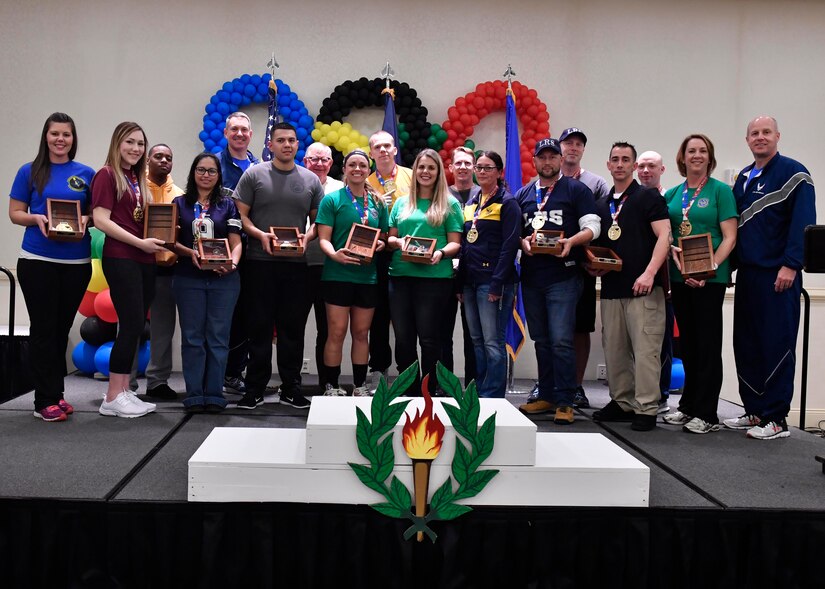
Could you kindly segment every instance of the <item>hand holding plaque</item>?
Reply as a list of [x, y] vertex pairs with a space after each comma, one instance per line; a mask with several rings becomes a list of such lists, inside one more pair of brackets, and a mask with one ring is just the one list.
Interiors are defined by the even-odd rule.
[[85, 233], [85, 228], [82, 221], [79, 201], [55, 199], [47, 198], [47, 238], [57, 241], [78, 241], [82, 240]]
[[537, 254], [543, 254], [558, 255], [562, 253], [563, 247], [559, 240], [564, 237], [564, 231], [544, 230], [535, 230], [530, 243], [532, 253]]
[[401, 259], [408, 262], [429, 264], [432, 260], [436, 244], [436, 239], [410, 236], [406, 240], [401, 255]]
[[363, 224], [353, 224], [345, 246], [351, 256], [358, 258], [362, 264], [368, 264], [372, 262], [377, 246], [380, 234], [380, 230]]
[[269, 231], [272, 248], [272, 255], [276, 257], [298, 257], [303, 256], [305, 250], [304, 241], [298, 227], [280, 227], [270, 226]]

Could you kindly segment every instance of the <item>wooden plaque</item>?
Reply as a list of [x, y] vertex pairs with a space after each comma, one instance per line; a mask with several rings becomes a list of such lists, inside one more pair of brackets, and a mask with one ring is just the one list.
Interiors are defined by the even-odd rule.
[[622, 267], [622, 261], [612, 249], [604, 247], [587, 246], [585, 250], [588, 262], [591, 268], [599, 270], [617, 271], [621, 271]]
[[300, 233], [299, 229], [295, 227], [280, 227], [270, 226], [269, 231], [271, 235], [273, 255], [277, 257], [294, 257], [303, 256], [305, 249], [303, 239], [299, 237]]
[[706, 233], [693, 236], [684, 237], [680, 237], [678, 241], [678, 246], [682, 249], [679, 255], [682, 275], [685, 278], [692, 278], [696, 280], [703, 280], [715, 277], [716, 273], [714, 266], [712, 241], [710, 233]]
[[177, 238], [177, 222], [178, 218], [177, 205], [173, 203], [149, 203], [146, 207], [144, 213], [144, 238], [156, 238], [162, 240], [167, 248], [173, 248]]
[[372, 262], [375, 252], [380, 234], [380, 229], [360, 224], [353, 224], [347, 241], [345, 246], [353, 257], [359, 258], [362, 264], [368, 264]]
[[408, 262], [429, 264], [435, 251], [436, 243], [436, 239], [410, 236], [407, 242], [406, 248], [402, 249], [401, 259]]
[[198, 252], [202, 269], [208, 269], [212, 270], [222, 268], [231, 269], [232, 263], [229, 242], [227, 238], [202, 238], [198, 240]]
[[81, 229], [81, 217], [80, 202], [75, 200], [67, 200], [47, 198], [48, 238], [57, 241], [79, 241], [83, 239], [84, 233]]
[[531, 251], [535, 254], [547, 254], [556, 255], [561, 254], [563, 247], [558, 240], [564, 237], [564, 231], [548, 230], [535, 230], [531, 239]]

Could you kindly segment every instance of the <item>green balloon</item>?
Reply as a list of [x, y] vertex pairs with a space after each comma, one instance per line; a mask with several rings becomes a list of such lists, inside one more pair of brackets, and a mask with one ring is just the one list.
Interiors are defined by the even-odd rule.
[[470, 149], [474, 149], [475, 147], [475, 143], [471, 139], [467, 139], [464, 144], [464, 146]]
[[399, 139], [404, 142], [408, 141], [410, 137], [409, 133], [405, 131], [401, 131], [399, 135]]
[[404, 132], [405, 130], [405, 124], [403, 123], [399, 123], [397, 127], [398, 129], [399, 134]]
[[427, 140], [428, 147], [432, 148], [432, 149], [436, 150], [440, 149], [440, 147], [436, 138], [434, 135], [430, 135]]
[[438, 124], [436, 123], [431, 125], [431, 134], [436, 134], [443, 128]]
[[476, 158], [480, 157], [483, 153], [483, 151], [481, 150], [476, 150], [475, 153]]
[[448, 135], [447, 131], [440, 129], [437, 133], [436, 135], [439, 141], [442, 143], [447, 140], [449, 136]]
[[105, 234], [97, 228], [94, 227], [90, 228], [91, 244], [91, 257], [95, 259], [102, 259], [102, 252], [105, 239]]

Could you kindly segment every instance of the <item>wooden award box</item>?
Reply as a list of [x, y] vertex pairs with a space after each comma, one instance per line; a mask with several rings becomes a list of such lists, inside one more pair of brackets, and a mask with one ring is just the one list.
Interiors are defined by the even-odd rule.
[[703, 280], [715, 277], [716, 273], [714, 266], [712, 241], [710, 233], [706, 233], [693, 236], [683, 237], [678, 238], [678, 245], [681, 249], [679, 256], [682, 276], [685, 278], [691, 278], [697, 280]]
[[345, 246], [349, 250], [351, 255], [360, 259], [362, 264], [367, 264], [371, 263], [375, 252], [380, 234], [380, 229], [360, 224], [353, 224]]
[[273, 255], [277, 257], [296, 257], [303, 256], [305, 249], [303, 240], [297, 227], [282, 227], [270, 226], [269, 231], [271, 235]]
[[166, 248], [173, 248], [177, 238], [177, 222], [178, 218], [177, 205], [173, 203], [150, 203], [145, 207], [144, 218], [144, 238], [156, 238], [162, 240]]
[[436, 239], [419, 237], [409, 237], [406, 244], [401, 254], [401, 259], [408, 262], [429, 264], [435, 251]]
[[535, 254], [546, 254], [557, 255], [562, 252], [563, 247], [558, 240], [564, 237], [564, 231], [546, 230], [536, 230], [531, 239], [531, 251]]
[[198, 251], [200, 259], [200, 264], [202, 269], [217, 269], [222, 268], [231, 269], [232, 263], [229, 242], [227, 238], [202, 238], [198, 240]]
[[79, 241], [83, 239], [84, 233], [81, 229], [81, 213], [79, 201], [47, 198], [48, 238], [57, 241]]
[[585, 249], [588, 262], [591, 268], [599, 270], [617, 271], [621, 271], [622, 267], [622, 261], [612, 249], [604, 247], [587, 246]]

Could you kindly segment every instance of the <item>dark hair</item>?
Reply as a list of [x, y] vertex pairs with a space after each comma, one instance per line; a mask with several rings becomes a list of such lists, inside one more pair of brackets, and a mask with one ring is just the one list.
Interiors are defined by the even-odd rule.
[[52, 123], [69, 123], [73, 137], [73, 141], [68, 154], [69, 160], [74, 160], [78, 147], [78, 142], [76, 129], [74, 121], [69, 115], [61, 112], [55, 112], [49, 116], [45, 122], [42, 130], [40, 142], [37, 155], [31, 165], [31, 171], [30, 188], [34, 187], [42, 195], [44, 189], [50, 178], [50, 172], [51, 164], [47, 141], [47, 134]]
[[275, 130], [288, 130], [293, 132], [297, 139], [297, 131], [295, 127], [291, 124], [287, 122], [281, 122], [274, 124], [271, 130], [270, 135], [270, 140], [274, 134]]
[[215, 204], [223, 198], [223, 183], [221, 165], [217, 155], [210, 152], [202, 152], [195, 157], [190, 168], [189, 174], [187, 179], [186, 192], [184, 196], [186, 204], [193, 206], [199, 197], [198, 187], [195, 181], [195, 170], [203, 159], [210, 158], [213, 160], [218, 171], [216, 183], [209, 196], [209, 200], [210, 206]]
[[612, 156], [612, 151], [616, 148], [627, 148], [631, 149], [634, 163], [637, 159], [637, 152], [635, 146], [627, 142], [622, 141], [614, 142], [611, 147], [609, 157]]
[[677, 167], [681, 175], [685, 178], [687, 172], [685, 160], [685, 155], [688, 143], [693, 139], [698, 139], [704, 142], [707, 148], [709, 159], [707, 173], [708, 177], [713, 172], [717, 165], [714, 146], [710, 139], [705, 134], [692, 134], [686, 137], [681, 144], [677, 153], [676, 159]]
[[159, 143], [152, 146], [146, 151], [147, 157], [151, 155], [154, 150], [160, 147], [164, 147], [170, 150], [170, 152], [172, 151], [168, 144], [163, 143]]
[[[475, 159], [476, 163], [482, 157], [486, 157], [492, 160], [496, 168], [500, 172], [502, 172], [504, 168], [504, 164], [500, 155], [494, 151], [489, 150], [485, 151], [481, 151]], [[503, 175], [498, 178], [497, 183], [499, 187], [507, 189], [507, 185]]]

